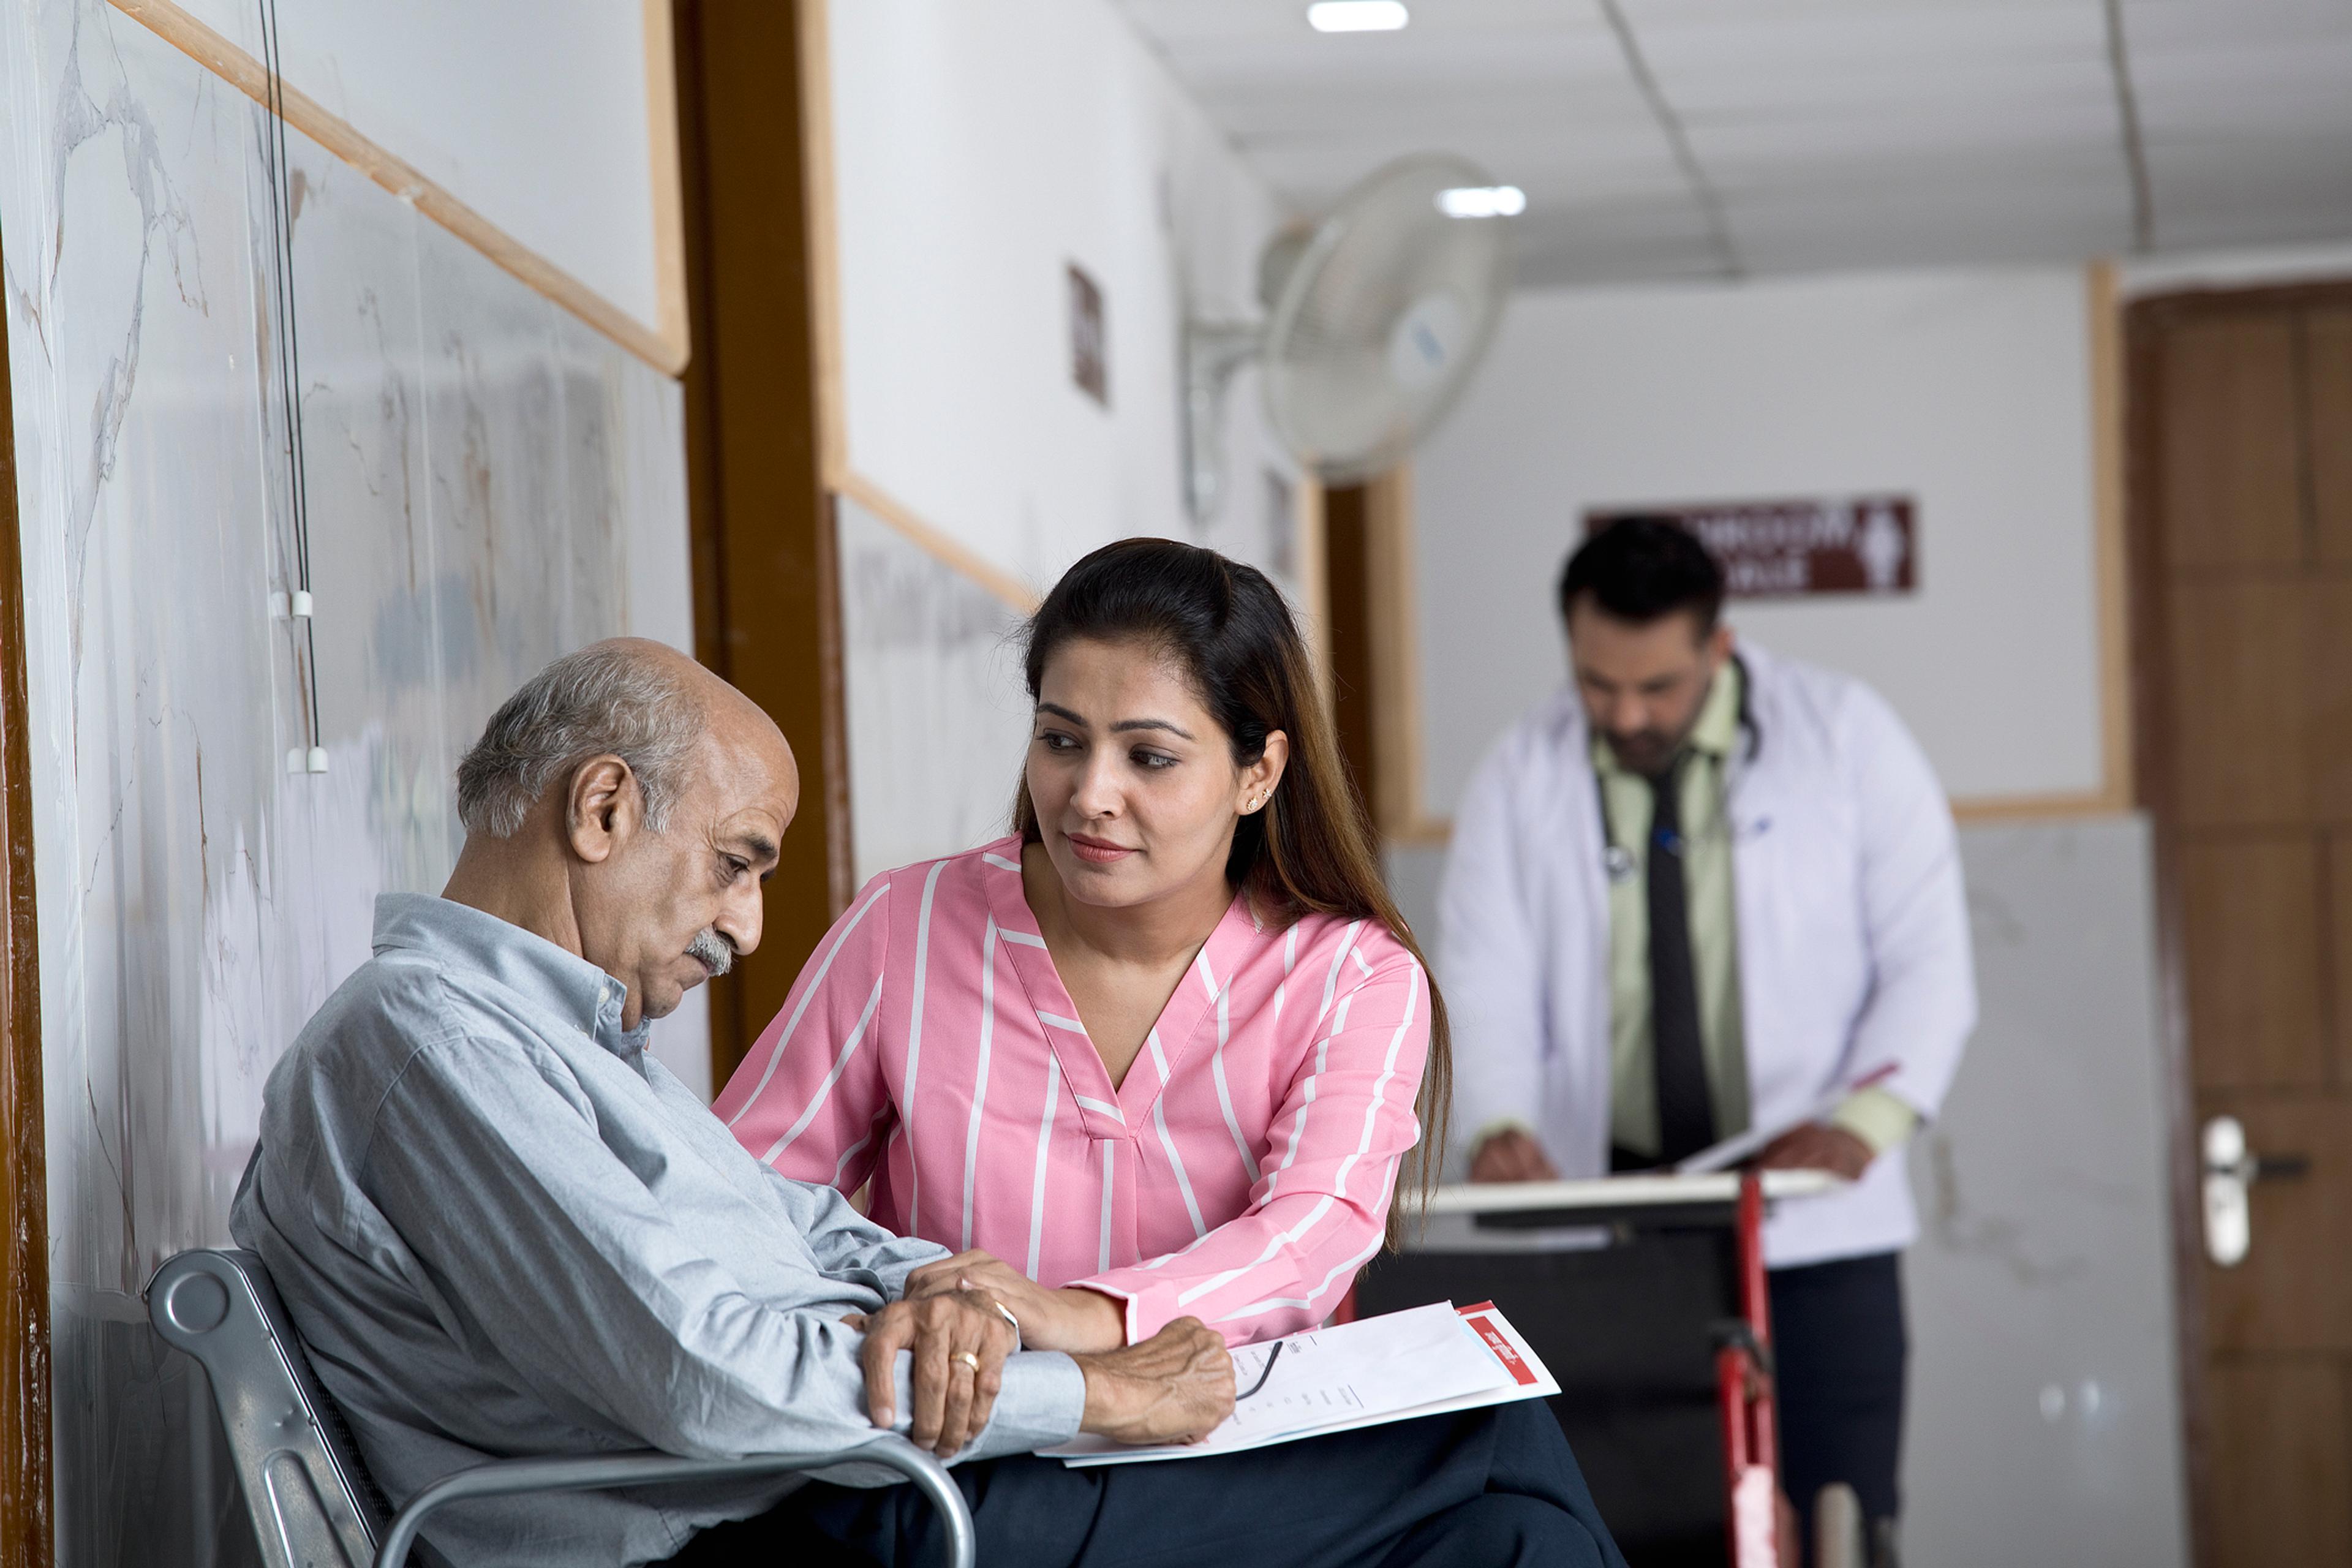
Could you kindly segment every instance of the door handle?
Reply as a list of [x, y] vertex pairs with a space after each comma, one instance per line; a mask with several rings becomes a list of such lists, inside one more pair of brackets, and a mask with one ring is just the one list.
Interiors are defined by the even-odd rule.
[[2243, 1260], [2251, 1246], [2251, 1214], [2248, 1190], [2256, 1180], [2296, 1179], [2309, 1174], [2310, 1158], [2301, 1154], [2260, 1155], [2248, 1149], [2243, 1126], [2235, 1117], [2224, 1115], [2210, 1119], [2201, 1131], [2203, 1231], [2209, 1257], [2217, 1267], [2232, 1268]]

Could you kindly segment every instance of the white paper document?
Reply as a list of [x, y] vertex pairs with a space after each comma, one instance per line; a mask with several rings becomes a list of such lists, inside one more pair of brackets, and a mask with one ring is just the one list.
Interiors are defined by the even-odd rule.
[[1536, 1355], [1491, 1302], [1461, 1309], [1442, 1302], [1337, 1326], [1315, 1329], [1233, 1352], [1238, 1388], [1252, 1391], [1227, 1419], [1198, 1444], [1134, 1447], [1090, 1435], [1042, 1453], [1076, 1466], [1156, 1461], [1238, 1451], [1364, 1426], [1556, 1394], [1559, 1387]]

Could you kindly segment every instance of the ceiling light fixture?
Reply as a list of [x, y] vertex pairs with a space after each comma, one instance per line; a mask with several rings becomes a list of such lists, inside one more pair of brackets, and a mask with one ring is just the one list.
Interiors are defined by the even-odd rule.
[[1307, 19], [1312, 28], [1324, 33], [1390, 31], [1404, 28], [1410, 20], [1408, 9], [1402, 0], [1318, 0], [1307, 7]]
[[1487, 187], [1453, 187], [1441, 192], [1437, 198], [1438, 207], [1450, 218], [1479, 218], [1518, 216], [1526, 209], [1527, 200], [1523, 191], [1513, 184]]

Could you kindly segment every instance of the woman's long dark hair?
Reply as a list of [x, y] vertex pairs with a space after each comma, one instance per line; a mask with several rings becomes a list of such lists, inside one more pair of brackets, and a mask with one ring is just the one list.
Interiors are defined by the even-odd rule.
[[[1380, 922], [1429, 971], [1425, 957], [1383, 882], [1368, 813], [1346, 770], [1297, 623], [1281, 594], [1261, 572], [1209, 550], [1165, 539], [1130, 539], [1100, 548], [1070, 567], [1025, 627], [1025, 677], [1034, 701], [1053, 653], [1072, 640], [1139, 641], [1163, 650], [1180, 663], [1203, 704], [1226, 731], [1236, 766], [1257, 763], [1273, 731], [1287, 735], [1290, 753], [1280, 784], [1265, 808], [1237, 820], [1226, 869], [1229, 883], [1246, 895], [1261, 919], [1286, 927], [1310, 911]], [[1442, 1163], [1451, 1098], [1450, 1030], [1444, 1003], [1433, 979], [1429, 991], [1430, 1048], [1416, 1108], [1423, 1135], [1401, 1172], [1399, 1187], [1417, 1187], [1425, 1205]], [[1025, 843], [1041, 839], [1024, 777], [1015, 805], [1014, 826]], [[1401, 1234], [1401, 1218], [1392, 1204], [1387, 1230], [1392, 1247]]]

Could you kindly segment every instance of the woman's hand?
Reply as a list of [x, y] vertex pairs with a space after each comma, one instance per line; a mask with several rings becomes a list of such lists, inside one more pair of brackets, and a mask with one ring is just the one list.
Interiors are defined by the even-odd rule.
[[1019, 1319], [1024, 1348], [1076, 1353], [1108, 1352], [1126, 1344], [1125, 1307], [1118, 1300], [1084, 1288], [1045, 1289], [989, 1253], [975, 1249], [922, 1267], [909, 1276], [904, 1294], [910, 1301], [961, 1290], [977, 1290], [1001, 1302]]
[[1013, 1334], [988, 1297], [977, 1292], [936, 1293], [919, 1301], [901, 1300], [864, 1319], [845, 1320], [866, 1333], [861, 1354], [871, 1421], [885, 1429], [895, 1422], [894, 1356], [901, 1350], [912, 1351], [911, 1441], [945, 1459], [956, 1454], [985, 1428], [1001, 1386], [1003, 1364], [1013, 1347]]
[[1081, 1430], [1134, 1445], [1199, 1441], [1233, 1412], [1236, 1392], [1234, 1365], [1223, 1338], [1196, 1318], [1174, 1320], [1159, 1333], [1135, 1346], [1103, 1353], [1074, 1356], [1086, 1377], [1086, 1394]]

